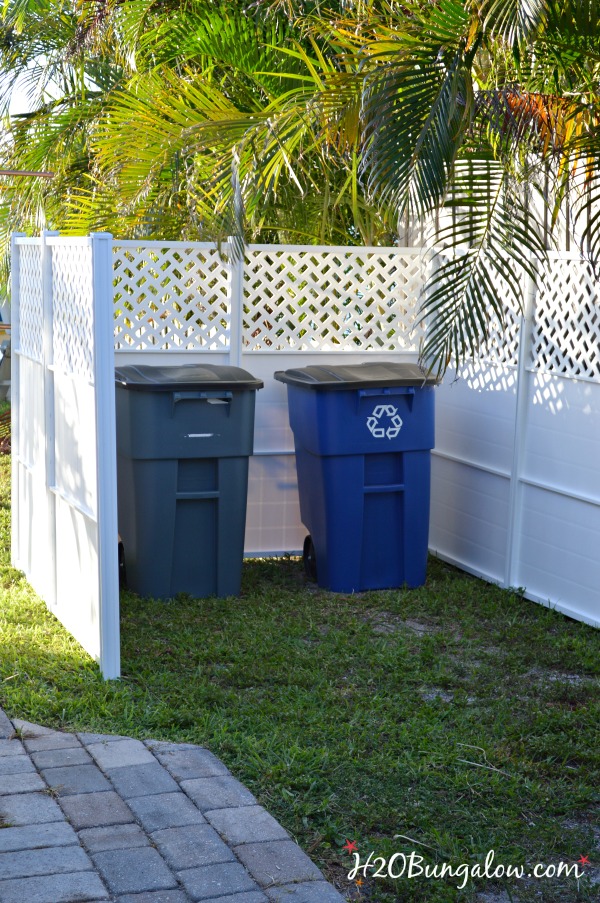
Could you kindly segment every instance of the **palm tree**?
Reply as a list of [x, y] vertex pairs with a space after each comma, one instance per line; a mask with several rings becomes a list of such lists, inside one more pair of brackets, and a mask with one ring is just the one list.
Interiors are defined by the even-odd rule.
[[563, 216], [567, 215], [584, 250], [593, 257], [598, 250], [599, 119], [598, 70], [600, 34], [596, 0], [439, 0], [435, 4], [405, 3], [401, 21], [374, 22], [372, 37], [364, 44], [353, 35], [352, 20], [340, 26], [364, 59], [362, 172], [370, 193], [402, 215], [425, 218], [438, 214], [438, 226], [431, 238], [437, 251], [442, 251], [424, 297], [423, 312], [430, 322], [423, 354], [429, 362], [443, 371], [449, 361], [475, 352], [485, 340], [491, 316], [502, 318], [506, 299], [498, 295], [499, 282], [517, 306], [521, 301], [521, 277], [526, 273], [535, 278], [534, 258], [554, 241]]
[[[146, 22], [143, 30], [128, 23], [123, 30], [139, 35], [134, 50], [136, 75], [113, 97], [93, 143], [99, 183], [117, 185], [121, 212], [147, 230], [167, 229], [174, 233], [214, 238], [232, 233], [266, 240], [350, 243], [392, 241], [393, 228], [375, 202], [368, 202], [358, 178], [359, 94], [357, 85], [349, 83], [335, 99], [336, 111], [320, 103], [323, 87], [339, 79], [341, 69], [335, 57], [339, 49], [331, 42], [320, 42], [269, 7], [270, 15], [252, 15], [232, 4], [198, 3], [182, 7], [166, 21]], [[170, 223], [164, 222], [167, 209], [173, 214]], [[144, 134], [144, 145], [140, 148], [140, 129]], [[87, 199], [79, 196], [84, 211]], [[97, 201], [88, 197], [92, 209]]]
[[[89, 138], [106, 99], [128, 74], [127, 62], [119, 52], [119, 42], [99, 39], [105, 25], [99, 10], [79, 0], [10, 0], [4, 4], [0, 21], [0, 109], [5, 124], [0, 154], [0, 167], [15, 170], [51, 171], [54, 175], [52, 181], [33, 178], [5, 183], [0, 214], [0, 271], [7, 275], [11, 231], [36, 231], [45, 226], [62, 228], [65, 216], [78, 189], [87, 185], [93, 166]], [[28, 93], [29, 110], [10, 115], [11, 101], [17, 91]]]
[[[25, 73], [35, 94], [33, 114], [13, 119], [2, 162], [5, 166], [42, 166], [57, 173], [51, 187], [32, 183], [25, 192], [12, 193], [10, 210], [4, 217], [5, 230], [35, 227], [42, 206], [47, 222], [69, 233], [105, 228], [123, 235], [212, 238], [238, 232], [268, 240], [380, 243], [393, 241], [394, 229], [374, 202], [367, 202], [358, 180], [358, 97], [356, 89], [347, 110], [344, 135], [338, 127], [327, 152], [323, 152], [321, 111], [310, 106], [326, 81], [338, 77], [334, 45], [323, 48], [270, 3], [255, 5], [207, 0], [192, 2], [106, 2], [11, 0], [4, 10], [4, 70], [13, 73], [3, 86], [6, 104], [15, 80]], [[244, 184], [236, 183], [231, 161], [235, 163]], [[53, 30], [60, 12], [61, 28]]]
[[[393, 228], [404, 222], [436, 224], [430, 234], [437, 265], [423, 295], [422, 311], [429, 324], [422, 357], [442, 371], [450, 360], [476, 353], [485, 341], [492, 316], [502, 321], [506, 300], [520, 306], [522, 275], [535, 276], [535, 260], [555, 239], [565, 215], [588, 254], [595, 256], [598, 245], [598, 20], [595, 0], [407, 0], [368, 0], [343, 4], [325, 17], [320, 5], [269, 0], [262, 9], [306, 13], [291, 26], [275, 15], [257, 20], [235, 9], [230, 13], [204, 5], [147, 29], [138, 46], [137, 73], [115, 97], [95, 147], [100, 172], [117, 186], [127, 212], [147, 215], [161, 184], [172, 199], [173, 172], [179, 167], [180, 202], [186, 207], [186, 228], [204, 233], [234, 231], [245, 238], [259, 234], [288, 240], [301, 234], [306, 240], [389, 241]], [[144, 151], [139, 150], [139, 123], [147, 130]]]
[[[325, 13], [319, 0], [264, 0], [223, 4], [217, 0], [180, 3], [13, 0], [6, 5], [2, 62], [14, 60], [22, 72], [42, 57], [59, 92], [41, 94], [36, 114], [14, 125], [6, 164], [23, 168], [57, 168], [55, 184], [13, 196], [10, 223], [28, 218], [43, 195], [47, 215], [72, 232], [104, 227], [123, 235], [218, 238], [233, 232], [243, 239], [355, 243], [392, 243], [400, 223], [428, 223], [437, 263], [422, 299], [422, 314], [429, 320], [423, 359], [438, 369], [477, 351], [486, 338], [491, 316], [502, 319], [506, 298], [519, 305], [522, 275], [535, 276], [535, 260], [555, 239], [564, 218], [592, 260], [598, 253], [598, 66], [600, 43], [596, 0], [341, 0]], [[46, 20], [61, 8], [59, 37], [50, 34]], [[19, 32], [24, 14], [36, 7], [38, 19]]]

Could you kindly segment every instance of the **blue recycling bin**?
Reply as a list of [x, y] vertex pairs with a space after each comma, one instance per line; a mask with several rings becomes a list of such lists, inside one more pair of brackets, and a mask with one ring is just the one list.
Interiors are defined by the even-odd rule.
[[339, 593], [418, 585], [425, 582], [428, 547], [430, 492], [430, 459], [434, 441], [434, 377], [428, 376], [415, 364], [378, 361], [356, 365], [314, 366], [275, 372], [275, 378], [287, 385], [290, 424], [294, 435], [301, 518], [310, 533], [304, 544], [304, 560], [307, 574], [322, 587]]

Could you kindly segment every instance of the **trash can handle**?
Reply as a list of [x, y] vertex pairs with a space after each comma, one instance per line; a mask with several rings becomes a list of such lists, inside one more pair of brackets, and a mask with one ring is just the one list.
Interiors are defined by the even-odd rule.
[[174, 403], [187, 400], [218, 399], [227, 400], [231, 400], [232, 396], [232, 392], [228, 391], [220, 391], [191, 391], [177, 392], [173, 393], [173, 397]]
[[414, 386], [392, 386], [373, 388], [366, 388], [358, 389], [357, 394], [357, 410], [362, 398], [372, 397], [391, 396], [403, 395], [408, 396], [406, 400], [410, 411], [412, 411], [413, 402], [416, 390]]
[[391, 386], [389, 387], [367, 388], [359, 389], [358, 393], [360, 397], [365, 397], [385, 395], [415, 395], [415, 386]]
[[172, 393], [172, 414], [174, 413], [176, 405], [183, 401], [195, 401], [201, 400], [206, 401], [210, 404], [224, 404], [228, 406], [227, 414], [229, 411], [229, 406], [233, 396], [233, 392], [216, 390], [214, 391], [184, 391]]

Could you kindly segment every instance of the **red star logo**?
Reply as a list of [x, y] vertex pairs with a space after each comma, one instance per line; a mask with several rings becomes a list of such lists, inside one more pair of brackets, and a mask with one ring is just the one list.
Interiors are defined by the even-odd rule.
[[357, 851], [357, 846], [356, 842], [352, 841], [346, 840], [346, 844], [342, 847], [342, 849], [347, 850], [349, 854]]
[[584, 865], [589, 865], [590, 863], [589, 857], [582, 855], [581, 855], [579, 860], [578, 861], [579, 864]]

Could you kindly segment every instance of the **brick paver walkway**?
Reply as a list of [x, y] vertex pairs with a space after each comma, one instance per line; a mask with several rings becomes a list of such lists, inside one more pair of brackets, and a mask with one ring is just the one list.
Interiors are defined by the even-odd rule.
[[211, 752], [193, 745], [151, 741], [85, 733], [67, 734], [17, 720], [11, 722], [0, 708], [0, 903], [190, 903], [343, 903], [343, 898], [284, 830]]

